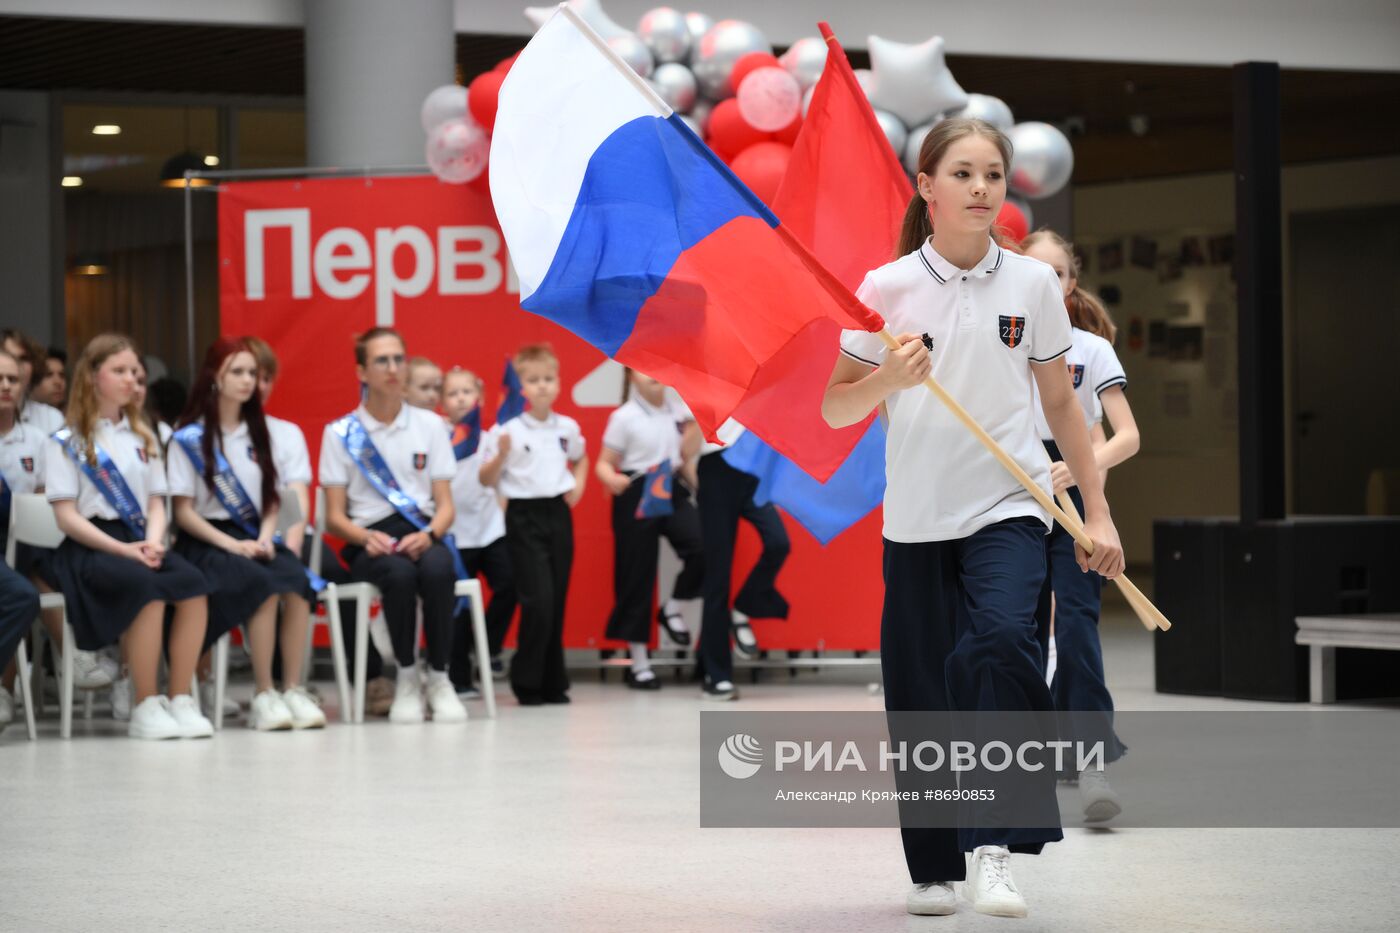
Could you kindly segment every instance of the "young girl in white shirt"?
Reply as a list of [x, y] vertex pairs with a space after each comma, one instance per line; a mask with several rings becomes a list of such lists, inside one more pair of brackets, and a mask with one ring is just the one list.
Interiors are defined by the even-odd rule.
[[[882, 404], [889, 415], [884, 543], [885, 596], [881, 644], [887, 711], [1051, 710], [1034, 616], [1045, 572], [1043, 537], [1050, 527], [1047, 513], [922, 383], [932, 374], [1048, 493], [1049, 467], [1035, 430], [1031, 385], [1038, 386], [1047, 419], [1085, 499], [1087, 530], [1096, 547], [1086, 566], [1110, 577], [1121, 572], [1123, 560], [1079, 407], [1061, 358], [1070, 346], [1070, 326], [1052, 269], [1004, 249], [988, 233], [1004, 201], [1013, 152], [1004, 134], [983, 121], [960, 118], [942, 121], [927, 136], [918, 155], [917, 191], [906, 212], [894, 261], [868, 274], [857, 295], [887, 321], [901, 348], [890, 352], [876, 333], [846, 331], [823, 405], [823, 414], [834, 428], [854, 424]], [[904, 827], [904, 850], [914, 888], [905, 901], [911, 914], [947, 914], [957, 909], [951, 882], [967, 878], [964, 893], [980, 913], [1025, 916], [1026, 905], [1010, 876], [1009, 852], [1035, 853], [1063, 836], [1058, 827], [1002, 829], [977, 824], [975, 809], [965, 829]], [[1053, 773], [1027, 799], [1042, 806], [1054, 807]]]

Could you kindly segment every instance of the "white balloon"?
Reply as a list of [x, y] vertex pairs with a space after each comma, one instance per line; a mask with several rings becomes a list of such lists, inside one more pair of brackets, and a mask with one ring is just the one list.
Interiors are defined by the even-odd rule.
[[811, 87], [818, 81], [825, 67], [828, 51], [826, 41], [819, 37], [805, 37], [797, 40], [779, 59], [781, 65], [793, 75], [804, 89]]
[[450, 119], [470, 119], [468, 107], [468, 88], [455, 84], [451, 84], [437, 87], [425, 97], [420, 109], [420, 119], [425, 132], [431, 132], [433, 128]]
[[1011, 169], [1010, 184], [1013, 191], [1033, 199], [1049, 197], [1062, 189], [1071, 177], [1074, 163], [1072, 146], [1063, 133], [1049, 124], [1033, 121], [1014, 125], [1007, 134], [1014, 149]]
[[911, 175], [917, 175], [919, 170], [918, 166], [920, 150], [926, 136], [939, 120], [935, 120], [918, 126], [909, 130], [903, 152], [903, 165]]
[[489, 156], [490, 140], [484, 130], [474, 122], [458, 119], [441, 123], [431, 131], [428, 137], [425, 153], [427, 163], [436, 177], [445, 182], [456, 184], [466, 183], [476, 178], [485, 170]]
[[868, 95], [874, 107], [892, 112], [908, 125], [917, 125], [929, 120], [938, 113], [965, 106], [969, 97], [955, 80], [946, 65], [943, 39], [936, 36], [920, 44], [899, 43], [871, 35], [869, 39], [869, 51], [874, 82]]
[[653, 73], [650, 80], [660, 97], [674, 110], [681, 113], [687, 113], [695, 105], [697, 98], [697, 83], [691, 71], [684, 65], [674, 62], [668, 62], [658, 66]]
[[767, 132], [775, 132], [789, 125], [798, 117], [801, 107], [802, 91], [796, 79], [782, 67], [766, 66], [755, 69], [745, 76], [737, 92], [737, 101], [740, 113], [746, 122], [756, 129]]
[[1004, 132], [1009, 131], [1014, 124], [1014, 118], [1008, 105], [997, 97], [976, 93], [968, 94], [968, 101], [966, 106], [948, 113], [948, 117], [964, 117], [984, 120]]
[[637, 35], [647, 46], [658, 63], [684, 62], [689, 54], [692, 44], [691, 34], [684, 14], [670, 7], [657, 7], [644, 14], [638, 24]]
[[875, 117], [896, 155], [901, 157], [904, 152], [909, 133], [906, 127], [898, 117], [886, 111], [874, 110]]
[[734, 96], [736, 89], [731, 86], [730, 79], [735, 63], [746, 54], [756, 51], [771, 52], [771, 46], [763, 33], [750, 23], [737, 20], [723, 20], [705, 33], [692, 55], [692, 69], [704, 95], [716, 101]]
[[[600, 0], [568, 0], [569, 6], [597, 32], [605, 40], [629, 33], [630, 31], [618, 25], [603, 11]], [[525, 9], [525, 14], [538, 30], [558, 9], [557, 5], [541, 7], [530, 7]]]
[[854, 69], [853, 73], [865, 96], [870, 100], [874, 85], [874, 77], [871, 69]]
[[643, 41], [634, 34], [628, 33], [607, 40], [609, 47], [623, 59], [635, 73], [645, 78], [650, 76], [654, 66], [654, 62], [651, 52]]

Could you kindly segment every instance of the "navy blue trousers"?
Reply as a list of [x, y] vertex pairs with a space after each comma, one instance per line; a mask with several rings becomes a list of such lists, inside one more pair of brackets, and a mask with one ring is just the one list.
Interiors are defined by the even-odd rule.
[[0, 670], [7, 666], [14, 655], [19, 643], [39, 613], [39, 594], [33, 585], [5, 564], [0, 563]]
[[[1074, 539], [1057, 523], [1045, 540], [1047, 570], [1036, 614], [1037, 638], [1047, 659], [1050, 639], [1053, 595], [1054, 636], [1056, 647], [1056, 668], [1050, 687], [1056, 709], [1068, 715], [1062, 718], [1062, 738], [1087, 742], [1104, 742], [1106, 763], [1119, 759], [1126, 748], [1113, 732], [1113, 702], [1105, 681], [1102, 648], [1098, 629], [1103, 578], [1095, 572], [1082, 572], [1076, 562]], [[1076, 486], [1067, 490], [1081, 518], [1084, 514], [1083, 501]], [[1054, 442], [1045, 442], [1052, 460], [1062, 459]]]
[[[1045, 574], [1044, 525], [1036, 518], [999, 521], [959, 540], [913, 543], [884, 542], [885, 597], [881, 632], [881, 660], [888, 711], [1017, 711], [1054, 709], [1043, 671], [1043, 656], [1036, 638], [1035, 613]], [[965, 879], [965, 853], [981, 845], [1007, 845], [1012, 852], [1038, 854], [1045, 843], [1063, 839], [1059, 827], [1017, 829], [905, 827], [900, 831], [911, 879], [915, 884]], [[1037, 789], [1054, 805], [1054, 774], [1048, 771]]]

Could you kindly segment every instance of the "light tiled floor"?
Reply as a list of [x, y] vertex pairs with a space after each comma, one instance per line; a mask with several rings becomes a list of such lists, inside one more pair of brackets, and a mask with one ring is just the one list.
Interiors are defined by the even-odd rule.
[[[994, 920], [964, 909], [952, 918], [912, 918], [902, 911], [906, 875], [894, 830], [702, 830], [698, 828], [698, 711], [706, 706], [688, 684], [643, 695], [579, 672], [572, 706], [522, 710], [504, 696], [499, 721], [474, 720], [463, 727], [333, 726], [320, 733], [256, 735], [236, 726], [210, 742], [143, 744], [125, 739], [110, 721], [79, 722], [72, 742], [58, 741], [52, 717], [37, 744], [12, 726], [0, 740], [0, 931], [358, 930], [770, 930], [1273, 931], [1394, 930], [1400, 913], [1400, 889], [1386, 879], [1400, 848], [1400, 832], [1387, 830], [1071, 830], [1042, 857], [1016, 859], [1015, 874], [1032, 907], [1025, 921]], [[1162, 696], [1151, 691], [1151, 640], [1135, 622], [1116, 614], [1105, 625], [1110, 682], [1122, 709], [1246, 708], [1228, 701]], [[761, 709], [880, 709], [871, 671], [774, 676], [744, 690], [744, 704]]]

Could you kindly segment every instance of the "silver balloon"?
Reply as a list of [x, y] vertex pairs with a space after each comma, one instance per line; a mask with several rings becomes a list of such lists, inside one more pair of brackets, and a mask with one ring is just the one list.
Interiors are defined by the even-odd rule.
[[707, 130], [711, 112], [714, 104], [710, 101], [700, 97], [689, 110], [688, 117], [700, 126], [699, 134], [703, 138]]
[[624, 35], [614, 37], [607, 40], [608, 45], [627, 63], [632, 70], [642, 77], [648, 77], [653, 73], [654, 61], [651, 53], [647, 46], [636, 35], [629, 33]]
[[686, 66], [672, 61], [658, 66], [653, 73], [650, 80], [660, 97], [674, 110], [681, 113], [687, 113], [695, 105], [697, 98], [697, 83], [694, 76]]
[[642, 15], [638, 25], [637, 34], [651, 51], [657, 63], [684, 62], [689, 54], [692, 42], [690, 32], [683, 13], [668, 7], [657, 7]]
[[805, 37], [797, 40], [779, 59], [780, 64], [794, 76], [804, 90], [814, 85], [819, 79], [824, 69], [828, 51], [826, 42], [818, 37]]
[[960, 117], [980, 119], [986, 121], [1004, 132], [1009, 131], [1015, 123], [1011, 110], [1007, 104], [997, 97], [976, 93], [968, 94], [968, 103], [964, 107], [948, 113], [948, 117]]
[[965, 106], [969, 97], [953, 77], [946, 64], [943, 39], [936, 36], [920, 44], [899, 43], [871, 35], [868, 46], [874, 82], [868, 95], [874, 107], [892, 112], [908, 125], [917, 125], [933, 118], [936, 114]]
[[688, 115], [680, 115], [680, 120], [699, 138], [703, 140], [703, 129], [700, 123], [695, 119]]
[[903, 150], [903, 165], [911, 175], [917, 175], [919, 170], [919, 155], [924, 139], [938, 121], [936, 120], [918, 126], [909, 130]]
[[692, 59], [701, 39], [714, 25], [714, 20], [705, 13], [697, 12], [687, 12], [684, 16], [690, 36], [690, 52]]
[[1040, 122], [1027, 122], [1014, 125], [1008, 134], [1014, 149], [1010, 180], [1012, 190], [1019, 194], [1035, 199], [1048, 197], [1055, 194], [1067, 184], [1073, 172], [1073, 151], [1069, 140], [1056, 127]]
[[899, 118], [886, 111], [874, 110], [875, 117], [896, 155], [903, 155], [909, 134], [908, 130]]
[[436, 88], [425, 97], [420, 109], [420, 118], [424, 131], [429, 133], [438, 125], [450, 119], [464, 119], [471, 120], [468, 109], [468, 88], [455, 84], [450, 84]]
[[725, 20], [718, 23], [703, 36], [692, 56], [692, 69], [703, 93], [715, 101], [734, 96], [736, 89], [731, 86], [730, 79], [735, 63], [745, 55], [756, 51], [771, 52], [771, 46], [763, 33], [750, 23], [737, 20]]

